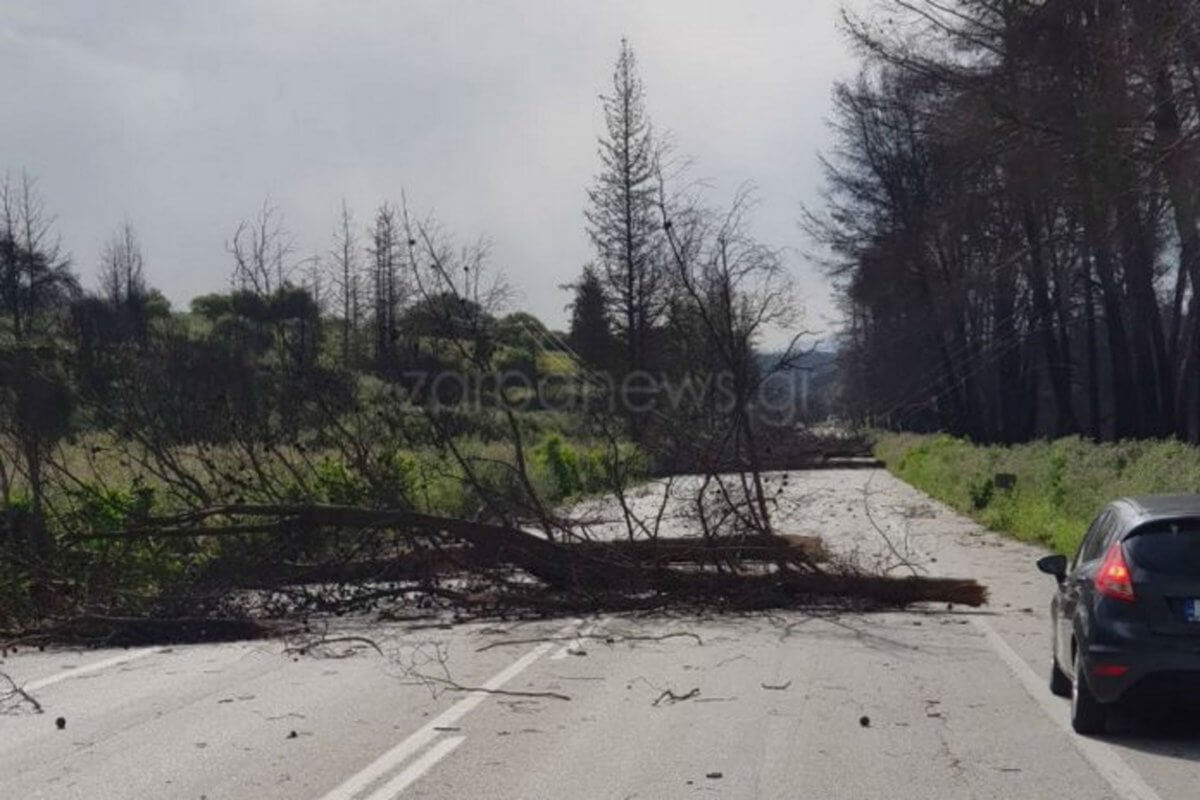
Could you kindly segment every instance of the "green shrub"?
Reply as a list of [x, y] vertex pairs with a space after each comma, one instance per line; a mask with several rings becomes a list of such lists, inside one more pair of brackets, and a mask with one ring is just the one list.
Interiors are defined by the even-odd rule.
[[363, 502], [368, 493], [367, 483], [347, 467], [343, 461], [326, 456], [315, 467], [314, 489], [315, 499], [322, 502], [345, 505], [354, 505]]
[[989, 506], [993, 497], [995, 486], [993, 477], [980, 475], [971, 479], [968, 484], [968, 492], [970, 496], [972, 508], [976, 510], [982, 510]]
[[579, 491], [582, 486], [580, 476], [579, 459], [573, 447], [565, 442], [558, 434], [551, 434], [535, 447], [533, 451], [536, 465], [550, 475], [552, 482], [552, 487], [555, 499], [562, 499], [573, 495]]
[[125, 488], [114, 488], [86, 481], [68, 491], [71, 509], [65, 521], [66, 528], [76, 533], [113, 534], [139, 527], [154, 513], [157, 502], [157, 494], [154, 488], [136, 480], [131, 487]]

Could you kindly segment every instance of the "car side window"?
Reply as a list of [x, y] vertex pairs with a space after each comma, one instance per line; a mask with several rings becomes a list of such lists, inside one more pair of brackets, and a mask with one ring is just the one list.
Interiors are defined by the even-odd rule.
[[1112, 512], [1106, 509], [1095, 519], [1084, 538], [1072, 564], [1073, 569], [1096, 558], [1101, 549], [1109, 529], [1109, 523], [1112, 517]]
[[1086, 562], [1090, 562], [1102, 557], [1107, 548], [1107, 543], [1116, 528], [1117, 515], [1109, 509], [1102, 519], [1094, 536], [1089, 543]]
[[1103, 557], [1114, 543], [1118, 541], [1122, 532], [1122, 528], [1119, 517], [1114, 514], [1107, 522], [1105, 526], [1096, 557]]

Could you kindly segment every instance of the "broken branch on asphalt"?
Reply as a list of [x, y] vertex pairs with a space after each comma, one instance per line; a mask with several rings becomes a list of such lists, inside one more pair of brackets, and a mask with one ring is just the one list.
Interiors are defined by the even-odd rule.
[[652, 706], [658, 707], [664, 701], [672, 704], [689, 700], [698, 697], [701, 690], [697, 687], [683, 694], [678, 694], [672, 690], [666, 689], [652, 702]]
[[0, 671], [0, 679], [9, 686], [8, 690], [0, 694], [0, 712], [8, 707], [9, 702], [15, 699], [18, 706], [22, 704], [28, 704], [36, 714], [44, 713], [43, 707], [39, 701], [5, 672]]

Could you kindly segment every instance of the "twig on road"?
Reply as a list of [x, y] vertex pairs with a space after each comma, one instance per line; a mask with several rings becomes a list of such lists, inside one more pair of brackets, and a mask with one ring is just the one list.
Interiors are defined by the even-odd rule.
[[7, 682], [11, 688], [8, 692], [0, 695], [0, 703], [3, 703], [13, 697], [16, 697], [32, 706], [35, 712], [39, 714], [45, 712], [39, 701], [29, 693], [5, 672], [0, 671], [0, 678]]
[[673, 704], [695, 698], [699, 695], [700, 689], [697, 687], [683, 694], [678, 694], [669, 689], [664, 690], [651, 704], [656, 707], [665, 700]]
[[[870, 504], [870, 488], [876, 473], [873, 473], [863, 486], [863, 505], [867, 520], [883, 540], [892, 554], [897, 559], [897, 563], [890, 565], [885, 572], [897, 567], [907, 568], [915, 578], [924, 570], [914, 563], [909, 556], [901, 553], [888, 534], [874, 517]], [[906, 536], [905, 548], [908, 549]]]
[[339, 643], [357, 643], [364, 644], [372, 648], [381, 656], [386, 655], [377, 643], [368, 637], [358, 636], [340, 636], [338, 637], [324, 638], [303, 642], [298, 645], [285, 647], [284, 654], [294, 654], [305, 655], [310, 653], [316, 648]]

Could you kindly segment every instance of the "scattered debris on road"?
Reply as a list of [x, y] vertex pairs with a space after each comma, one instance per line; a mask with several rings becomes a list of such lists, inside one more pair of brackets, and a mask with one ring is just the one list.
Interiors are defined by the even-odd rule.
[[555, 642], [575, 642], [581, 639], [595, 639], [602, 640], [609, 644], [624, 642], [647, 641], [662, 641], [675, 638], [689, 638], [694, 640], [697, 645], [703, 645], [703, 640], [699, 635], [691, 632], [674, 632], [658, 635], [625, 635], [609, 633], [591, 633], [586, 632], [574, 634], [501, 640], [492, 642], [476, 648], [476, 652], [483, 652], [494, 648], [506, 646], [518, 646], [538, 643]]

